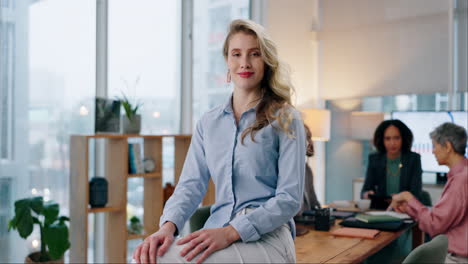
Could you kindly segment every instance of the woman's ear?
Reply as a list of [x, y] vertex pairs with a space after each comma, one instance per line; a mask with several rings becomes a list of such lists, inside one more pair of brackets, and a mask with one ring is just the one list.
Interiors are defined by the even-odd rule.
[[449, 153], [453, 152], [454, 149], [452, 143], [448, 141], [447, 141], [442, 145], [446, 152]]

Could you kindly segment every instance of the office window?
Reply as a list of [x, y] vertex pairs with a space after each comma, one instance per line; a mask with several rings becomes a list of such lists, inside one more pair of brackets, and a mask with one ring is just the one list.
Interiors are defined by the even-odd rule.
[[227, 69], [222, 52], [222, 46], [230, 23], [233, 19], [244, 18], [249, 18], [250, 4], [250, 0], [226, 1], [198, 0], [193, 2], [193, 63], [192, 67], [193, 85], [193, 101], [192, 105], [193, 117], [193, 127], [203, 113], [214, 107], [223, 103], [227, 100], [232, 91], [232, 87], [226, 83], [226, 75]]
[[143, 103], [140, 111], [143, 120], [141, 134], [161, 134], [178, 133], [180, 115], [179, 111], [180, 63], [180, 26], [181, 14], [179, 1], [164, 1], [142, 0], [136, 1], [115, 0], [109, 1], [108, 52], [108, 88], [110, 97], [120, 97], [124, 91], [131, 99]]
[[[108, 93], [110, 98], [121, 97], [123, 92], [134, 102], [142, 103], [139, 113], [142, 117], [142, 134], [175, 134], [180, 132], [180, 99], [181, 37], [181, 1], [165, 1], [143, 0], [134, 1], [114, 0], [109, 2], [108, 39]], [[138, 180], [128, 181], [128, 217], [137, 216], [143, 219], [142, 199], [143, 182]], [[169, 182], [173, 183], [173, 142], [163, 141], [163, 184]], [[129, 240], [127, 256], [130, 262], [133, 250], [142, 240]]]
[[[44, 1], [22, 0], [24, 1], [2, 0], [0, 6], [0, 127], [0, 153], [2, 161], [0, 165], [0, 223], [3, 230], [5, 221], [12, 217], [14, 200], [37, 195], [43, 196], [45, 200], [54, 200], [60, 204], [61, 214], [69, 215], [69, 135], [75, 133], [92, 133], [94, 124], [89, 107], [95, 95], [95, 52], [96, 4], [94, 0], [71, 1], [52, 0]], [[8, 247], [0, 246], [0, 262], [22, 262], [29, 251], [37, 250], [39, 246], [32, 242], [39, 239], [39, 230], [35, 230], [27, 240], [21, 239], [16, 232], [0, 232], [0, 245], [8, 244]]]
[[[12, 159], [12, 109], [13, 105], [12, 98], [12, 94], [14, 90], [14, 66], [15, 42], [15, 24], [5, 19], [0, 19], [0, 121], [2, 125], [0, 128], [0, 159]], [[4, 12], [1, 12], [0, 17], [4, 14]]]

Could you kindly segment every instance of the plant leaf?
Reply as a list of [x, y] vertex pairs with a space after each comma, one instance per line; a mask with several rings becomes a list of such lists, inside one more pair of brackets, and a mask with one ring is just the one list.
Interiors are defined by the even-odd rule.
[[16, 228], [16, 217], [15, 217], [9, 221], [8, 226], [8, 233], [11, 229], [15, 230]]
[[43, 209], [43, 198], [40, 196], [29, 199], [31, 200], [30, 201], [30, 205], [32, 210], [37, 214], [41, 214], [41, 213]]
[[59, 222], [59, 223], [48, 226], [44, 228], [44, 242], [46, 243], [49, 250], [49, 253], [52, 259], [58, 259], [62, 257], [67, 249], [69, 249], [70, 245], [70, 241], [68, 239], [69, 234], [67, 226], [63, 222]]
[[45, 217], [45, 221], [44, 222], [45, 226], [50, 225], [56, 221], [59, 213], [59, 205], [56, 203], [51, 203], [44, 205], [43, 213]]
[[38, 218], [36, 217], [32, 217], [34, 225], [35, 224], [39, 224], [40, 225], [41, 224]]
[[60, 218], [59, 216], [59, 221], [63, 223], [65, 222], [63, 221], [70, 221], [70, 218], [65, 216], [61, 216]]
[[19, 233], [20, 237], [25, 238], [26, 238], [32, 233], [33, 229], [33, 219], [31, 213], [30, 203], [30, 199], [23, 199], [15, 202], [15, 217], [12, 223], [13, 224], [14, 224]]

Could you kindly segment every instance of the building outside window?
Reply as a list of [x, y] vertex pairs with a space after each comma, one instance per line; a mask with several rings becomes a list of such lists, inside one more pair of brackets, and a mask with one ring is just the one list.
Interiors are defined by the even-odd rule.
[[[141, 103], [139, 113], [142, 117], [142, 127], [141, 134], [178, 134], [180, 130], [180, 113], [181, 25], [181, 1], [165, 1], [143, 0], [131, 2], [124, 0], [109, 0], [108, 17], [108, 98], [115, 98], [122, 97], [123, 92], [134, 104]], [[128, 180], [128, 191], [127, 218], [136, 216], [143, 220], [143, 179], [134, 178]], [[163, 143], [163, 184], [174, 183], [174, 143], [172, 139], [165, 139]], [[128, 240], [127, 258], [130, 263], [133, 250], [140, 243], [141, 239]]]
[[[69, 215], [69, 135], [76, 133], [90, 133], [93, 129], [93, 120], [87, 111], [80, 111], [88, 106], [95, 94], [95, 51], [96, 5], [94, 0], [70, 1], [50, 0], [46, 1], [30, 0], [13, 1], [9, 0], [1, 0], [0, 5], [0, 101], [0, 158], [0, 226], [5, 227], [13, 212], [13, 204], [15, 200], [37, 195], [43, 196], [46, 201], [53, 200], [60, 204], [61, 214]], [[4, 228], [0, 228], [0, 262], [22, 262], [29, 251], [35, 250], [40, 246], [32, 241], [39, 240], [39, 230], [34, 230], [33, 234], [25, 241], [19, 237], [16, 231], [8, 233]]]
[[202, 0], [193, 2], [193, 59], [192, 72], [193, 80], [192, 84], [193, 88], [192, 121], [194, 127], [203, 113], [216, 106], [224, 103], [232, 92], [232, 87], [226, 83], [226, 77], [227, 69], [222, 52], [222, 47], [229, 25], [232, 20], [241, 18], [248, 19], [250, 16], [250, 0], [228, 1], [217, 1]]

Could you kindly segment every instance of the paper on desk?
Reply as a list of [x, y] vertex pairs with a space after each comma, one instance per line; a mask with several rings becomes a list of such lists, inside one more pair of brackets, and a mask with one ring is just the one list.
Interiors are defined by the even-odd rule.
[[403, 213], [400, 213], [392, 211], [368, 211], [370, 212], [366, 212], [366, 214], [373, 215], [386, 215], [394, 217], [401, 219], [410, 219], [412, 218], [408, 215]]

